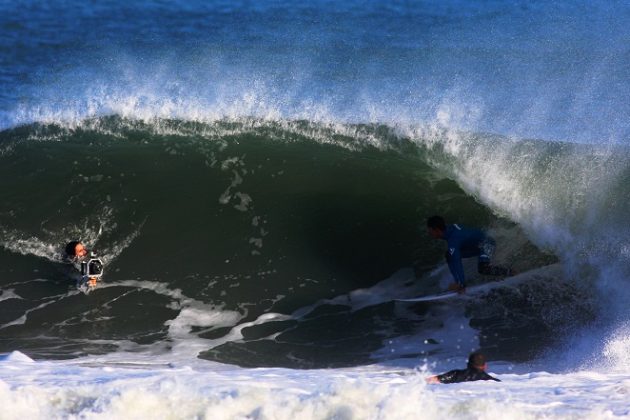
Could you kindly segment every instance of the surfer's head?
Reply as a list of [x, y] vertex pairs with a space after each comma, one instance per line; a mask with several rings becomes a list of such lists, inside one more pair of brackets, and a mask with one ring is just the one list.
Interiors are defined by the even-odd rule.
[[87, 255], [87, 250], [81, 241], [71, 241], [66, 245], [65, 250], [66, 255], [70, 256], [71, 257], [83, 257]]
[[444, 237], [444, 234], [446, 230], [446, 224], [444, 219], [440, 216], [435, 215], [428, 218], [427, 221], [427, 229], [430, 236], [436, 239], [440, 239]]
[[76, 244], [74, 248], [74, 255], [78, 257], [83, 257], [87, 255], [87, 251], [83, 244], [80, 242]]
[[471, 368], [483, 371], [485, 371], [487, 367], [487, 364], [485, 356], [482, 353], [478, 352], [474, 352], [469, 355], [468, 363], [468, 367]]

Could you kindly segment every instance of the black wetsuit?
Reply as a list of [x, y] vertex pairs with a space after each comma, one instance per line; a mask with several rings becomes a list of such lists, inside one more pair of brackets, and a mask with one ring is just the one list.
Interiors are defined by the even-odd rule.
[[500, 380], [491, 376], [484, 371], [476, 369], [472, 367], [467, 367], [469, 368], [458, 370], [453, 370], [443, 374], [437, 376], [438, 380], [442, 383], [455, 383], [468, 381], [489, 380], [500, 381]]

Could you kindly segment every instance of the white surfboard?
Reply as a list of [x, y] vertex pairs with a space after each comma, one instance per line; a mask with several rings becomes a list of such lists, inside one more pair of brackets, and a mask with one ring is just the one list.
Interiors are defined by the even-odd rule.
[[459, 293], [455, 291], [446, 291], [435, 294], [422, 296], [411, 298], [406, 298], [396, 299], [397, 301], [406, 302], [425, 302], [436, 301], [455, 298], [465, 298], [473, 296], [500, 286], [504, 283], [505, 279], [498, 279], [481, 284], [467, 287], [465, 293]]
[[440, 293], [412, 298], [399, 299], [395, 299], [396, 301], [405, 302], [425, 302], [441, 300], [447, 299], [459, 296], [462, 296], [456, 292], [450, 291], [446, 291]]
[[395, 299], [395, 301], [408, 302], [426, 302], [439, 301], [458, 298], [463, 299], [478, 296], [495, 288], [502, 287], [513, 287], [517, 285], [528, 281], [534, 278], [553, 279], [557, 278], [560, 274], [562, 270], [560, 264], [556, 263], [540, 267], [516, 274], [510, 277], [503, 278], [495, 278], [486, 282], [467, 287], [466, 292], [461, 294], [453, 291], [445, 291], [434, 294], [409, 298], [401, 298]]

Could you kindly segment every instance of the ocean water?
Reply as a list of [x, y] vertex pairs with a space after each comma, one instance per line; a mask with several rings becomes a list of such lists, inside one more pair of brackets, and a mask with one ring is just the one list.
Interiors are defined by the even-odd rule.
[[[627, 308], [630, 273], [630, 7], [624, 2], [418, 2], [404, 1], [330, 2], [115, 1], [0, 2], [0, 384], [1, 418], [251, 418], [255, 419], [474, 418], [630, 418], [630, 314]], [[432, 214], [443, 214], [448, 221], [486, 228], [497, 241], [496, 263], [513, 267], [519, 274], [485, 293], [438, 303], [402, 303], [394, 300], [439, 291], [451, 281], [443, 260], [444, 244], [428, 238], [423, 223]], [[64, 244], [79, 237], [105, 261], [105, 274], [99, 287], [87, 294], [76, 289], [73, 270], [61, 258]], [[471, 350], [483, 350], [500, 382], [428, 386], [424, 377], [463, 366]], [[474, 260], [468, 267], [472, 283], [488, 281], [474, 276]]]

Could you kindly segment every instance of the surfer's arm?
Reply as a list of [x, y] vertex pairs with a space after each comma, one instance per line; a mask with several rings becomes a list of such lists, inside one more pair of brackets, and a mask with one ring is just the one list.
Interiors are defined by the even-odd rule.
[[466, 288], [465, 281], [465, 276], [462, 262], [461, 253], [458, 247], [451, 247], [449, 243], [449, 247], [446, 253], [446, 258], [449, 269], [455, 280], [462, 288]]

